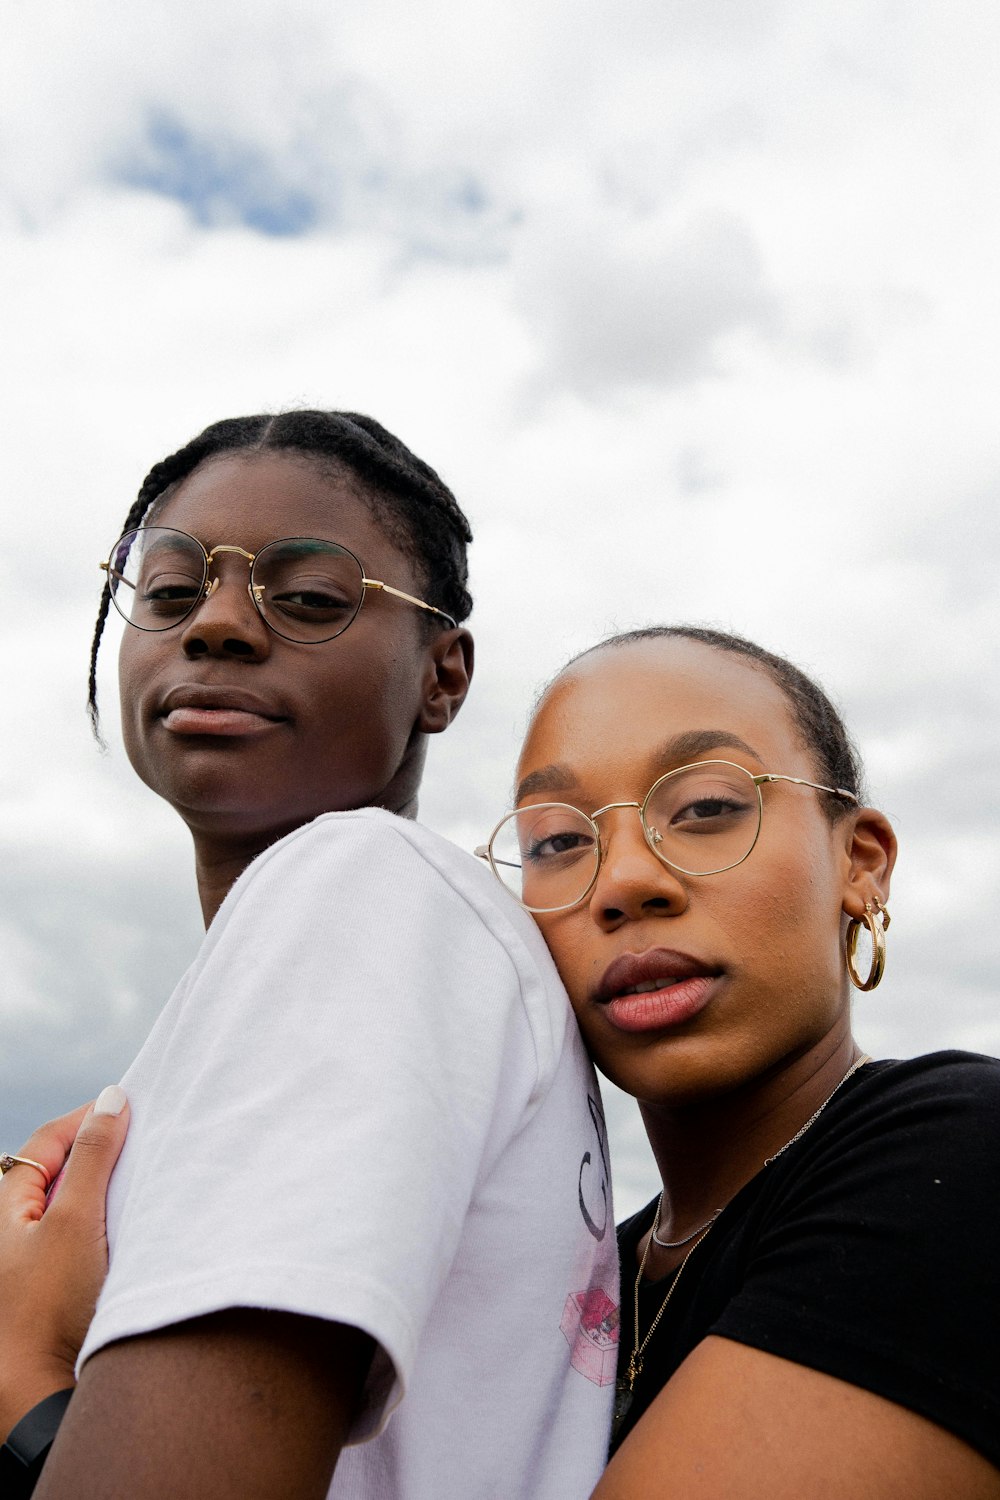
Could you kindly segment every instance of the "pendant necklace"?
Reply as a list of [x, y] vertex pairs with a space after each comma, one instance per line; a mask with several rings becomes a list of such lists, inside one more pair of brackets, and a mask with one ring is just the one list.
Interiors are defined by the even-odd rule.
[[[710, 1219], [679, 1241], [665, 1242], [657, 1236], [664, 1197], [661, 1191], [649, 1237], [641, 1259], [634, 1287], [634, 1341], [626, 1373], [617, 1379], [611, 1430], [612, 1442], [616, 1439], [633, 1402], [635, 1384], [643, 1372], [644, 1353], [671, 1299], [689, 1259], [708, 1234], [723, 1208], [717, 1209]], [[647, 1332], [639, 1342], [639, 1292], [651, 1245], [654, 1241], [663, 1248], [677, 1248], [694, 1241], [679, 1265], [661, 1304]], [[860, 1067], [871, 1060], [869, 1054], [862, 1054], [851, 1066], [815, 1112], [785, 1144], [765, 1160], [763, 1165], [769, 1165], [805, 1134], [842, 1086]]]
[[611, 1433], [612, 1441], [616, 1438], [633, 1402], [635, 1384], [642, 1372], [644, 1352], [668, 1305], [688, 1261], [702, 1239], [706, 1237], [721, 1209], [697, 1232], [699, 1237], [681, 1261], [664, 1298], [644, 1338], [639, 1343], [639, 1291], [652, 1239], [659, 1224], [662, 1201], [662, 1192], [657, 1205], [652, 1232], [644, 1250], [634, 1288], [634, 1343], [626, 1373], [617, 1380], [613, 1410]]

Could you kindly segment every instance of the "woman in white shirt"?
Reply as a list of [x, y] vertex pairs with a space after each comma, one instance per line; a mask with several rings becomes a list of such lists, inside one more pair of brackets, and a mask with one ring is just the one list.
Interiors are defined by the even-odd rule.
[[[414, 821], [428, 737], [445, 729], [462, 704], [473, 668], [464, 559], [469, 525], [439, 477], [373, 420], [350, 413], [296, 412], [218, 422], [150, 472], [110, 554], [91, 671], [109, 606], [127, 619], [119, 658], [123, 732], [132, 767], [190, 827], [207, 938], [124, 1079], [132, 1125], [109, 1195], [110, 1273], [86, 1341], [80, 1382], [39, 1485], [39, 1496], [356, 1497], [429, 1500], [447, 1492], [485, 1500], [508, 1489], [562, 1500], [566, 1484], [583, 1493], [601, 1470], [613, 1380], [613, 1347], [593, 1309], [616, 1307], [617, 1273], [596, 1083], [543, 939], [482, 866]], [[61, 1164], [69, 1123], [28, 1142], [0, 1184], [0, 1220], [18, 1245], [64, 1245], [79, 1203], [73, 1171], [40, 1222], [45, 1182]], [[8, 1468], [37, 1441], [38, 1413], [21, 1429], [27, 1406], [73, 1380], [65, 1335], [6, 1403]], [[82, 1145], [122, 1127], [107, 1114], [88, 1121]], [[31, 1277], [21, 1262], [18, 1306], [27, 1312]]]

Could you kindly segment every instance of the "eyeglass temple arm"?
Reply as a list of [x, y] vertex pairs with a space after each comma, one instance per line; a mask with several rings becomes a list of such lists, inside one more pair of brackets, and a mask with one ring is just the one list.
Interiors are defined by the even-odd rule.
[[815, 783], [806, 779], [774, 773], [769, 773], [751, 777], [756, 785], [781, 781], [806, 786], [848, 799], [855, 804], [859, 804], [859, 799], [854, 793], [842, 788], [835, 788]]
[[[485, 845], [479, 845], [474, 850], [474, 856], [484, 859], [490, 860], [489, 846]], [[509, 868], [516, 869], [523, 867], [514, 861], [508, 861], [494, 857], [491, 863], [502, 865]]]
[[136, 586], [132, 583], [119, 571], [111, 566], [110, 562], [101, 562], [99, 568], [107, 573], [109, 581], [113, 577], [130, 588], [134, 591]]
[[457, 627], [457, 622], [445, 612], [405, 592], [385, 584], [381, 581], [363, 577], [362, 583], [365, 588], [387, 592], [391, 595], [410, 603], [424, 610], [438, 615], [447, 620], [452, 627]]

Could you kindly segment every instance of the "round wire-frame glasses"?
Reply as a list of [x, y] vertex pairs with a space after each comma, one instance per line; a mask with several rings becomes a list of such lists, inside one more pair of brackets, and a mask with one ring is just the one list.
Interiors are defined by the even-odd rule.
[[852, 792], [777, 773], [754, 774], [744, 767], [725, 760], [707, 760], [675, 768], [657, 780], [642, 801], [613, 802], [588, 815], [570, 804], [555, 802], [530, 804], [504, 815], [485, 844], [476, 848], [475, 856], [488, 860], [494, 874], [530, 913], [563, 911], [586, 900], [595, 886], [604, 852], [596, 819], [613, 809], [636, 808], [647, 845], [661, 862], [678, 873], [699, 878], [733, 869], [749, 857], [759, 838], [763, 816], [762, 786], [776, 781], [805, 786], [857, 805], [859, 800]]
[[248, 594], [259, 616], [273, 633], [297, 643], [321, 643], [338, 637], [354, 622], [369, 591], [381, 591], [441, 618], [451, 628], [457, 623], [449, 614], [412, 595], [366, 575], [361, 561], [346, 547], [328, 540], [298, 537], [277, 539], [255, 553], [234, 545], [220, 544], [208, 551], [194, 536], [174, 528], [147, 526], [128, 531], [119, 538], [101, 568], [106, 574], [110, 596], [119, 614], [135, 629], [156, 632], [175, 628], [218, 588], [219, 578], [209, 576], [218, 553], [235, 553], [249, 564]]

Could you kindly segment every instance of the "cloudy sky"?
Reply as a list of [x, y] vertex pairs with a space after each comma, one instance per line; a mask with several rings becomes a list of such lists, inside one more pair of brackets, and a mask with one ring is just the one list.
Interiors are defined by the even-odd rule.
[[[187, 835], [132, 779], [116, 738], [113, 633], [101, 669], [110, 751], [102, 757], [90, 740], [82, 706], [98, 569], [147, 467], [218, 416], [304, 404], [370, 410], [445, 475], [473, 519], [479, 660], [474, 695], [447, 741], [435, 745], [423, 817], [470, 847], [506, 806], [514, 753], [533, 689], [572, 652], [613, 629], [680, 618], [739, 629], [815, 671], [843, 706], [867, 757], [875, 800], [895, 818], [901, 840], [887, 981], [857, 1003], [860, 1040], [883, 1056], [957, 1045], [998, 1053], [998, 672], [1000, 277], [998, 15], [995, 0], [615, 0], [466, 1], [144, 0], [140, 6], [16, 0], [5, 8], [0, 74], [2, 626], [2, 689], [10, 711], [0, 780], [3, 977], [0, 1004], [0, 1145], [15, 1150], [31, 1124], [119, 1077], [198, 939]], [[629, 1105], [611, 1100], [621, 1210], [636, 1204], [653, 1179]]]

